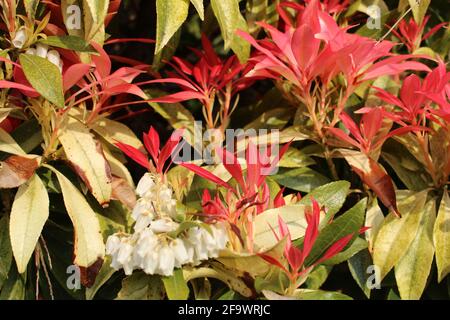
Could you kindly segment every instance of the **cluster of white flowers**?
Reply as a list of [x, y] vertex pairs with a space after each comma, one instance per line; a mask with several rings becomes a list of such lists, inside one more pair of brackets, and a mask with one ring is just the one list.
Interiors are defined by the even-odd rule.
[[25, 54], [35, 55], [46, 59], [53, 64], [58, 67], [58, 68], [62, 73], [63, 63], [63, 62], [58, 51], [54, 50], [49, 50], [49, 46], [41, 43], [37, 43], [35, 48], [31, 47], [26, 50]]
[[[31, 47], [26, 50], [25, 54], [35, 55], [46, 59], [50, 62], [57, 66], [62, 73], [63, 62], [58, 51], [54, 50], [49, 50], [49, 47], [46, 45], [41, 43], [37, 43], [35, 48]], [[21, 50], [25, 44], [27, 40], [26, 30], [22, 26], [16, 33], [14, 38], [12, 41], [13, 46]]]
[[169, 186], [161, 182], [155, 177], [148, 173], [143, 176], [138, 184], [136, 191], [140, 198], [133, 209], [132, 216], [135, 221], [134, 234], [114, 234], [108, 238], [106, 246], [107, 253], [112, 257], [112, 267], [117, 270], [123, 268], [127, 275], [131, 274], [134, 269], [141, 269], [148, 274], [157, 274], [168, 276], [173, 275], [173, 270], [187, 264], [197, 265], [203, 260], [218, 257], [219, 252], [225, 248], [228, 241], [227, 231], [224, 225], [219, 223], [210, 226], [210, 230], [196, 226], [190, 228], [174, 238], [167, 234], [177, 230], [180, 224], [174, 220], [177, 214], [176, 201], [173, 197], [173, 192]]

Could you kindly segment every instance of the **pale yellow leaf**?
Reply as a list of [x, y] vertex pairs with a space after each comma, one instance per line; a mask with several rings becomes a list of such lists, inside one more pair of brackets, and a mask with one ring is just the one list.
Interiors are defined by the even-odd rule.
[[109, 165], [104, 156], [100, 145], [94, 139], [88, 128], [81, 122], [69, 116], [66, 126], [60, 131], [59, 138], [68, 159], [77, 173], [83, 180], [96, 199], [101, 205], [105, 205], [110, 201], [112, 189], [111, 188], [111, 177]]
[[49, 168], [56, 174], [61, 188], [66, 209], [73, 224], [75, 233], [75, 239], [74, 250], [75, 258], [74, 262], [81, 267], [89, 267], [99, 259], [103, 259], [105, 254], [105, 246], [103, 242], [99, 221], [93, 209], [91, 208], [82, 194], [65, 176], [55, 169], [49, 166], [46, 166]]
[[381, 227], [375, 240], [373, 251], [373, 260], [375, 265], [380, 268], [380, 276], [382, 280], [388, 273], [400, 260], [404, 255], [412, 242], [413, 241], [420, 223], [428, 191], [423, 191], [418, 193], [411, 192], [410, 196], [397, 202], [399, 209], [402, 214], [402, 218], [397, 218], [392, 212], [385, 218]]
[[440, 282], [444, 279], [446, 275], [450, 273], [450, 200], [447, 189], [445, 190], [443, 198], [442, 198], [433, 232], [434, 243], [436, 250], [436, 260], [438, 271], [438, 282]]
[[17, 192], [12, 206], [10, 220], [10, 233], [11, 245], [19, 273], [25, 272], [28, 263], [35, 248], [45, 223], [49, 215], [49, 200], [46, 188], [38, 176], [35, 173], [26, 183], [20, 186]]
[[415, 238], [409, 247], [406, 253], [395, 267], [395, 276], [401, 298], [407, 300], [419, 300], [425, 288], [431, 269], [434, 253], [434, 247], [432, 237], [434, 224], [436, 217], [436, 204], [434, 198], [426, 204]]

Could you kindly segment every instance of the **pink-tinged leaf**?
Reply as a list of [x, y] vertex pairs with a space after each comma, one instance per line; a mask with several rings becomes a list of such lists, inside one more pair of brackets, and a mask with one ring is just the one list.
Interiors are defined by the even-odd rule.
[[299, 270], [302, 266], [304, 261], [303, 256], [304, 258], [304, 253], [298, 248], [294, 246], [291, 246], [287, 254], [287, 259], [289, 264], [294, 272], [298, 272]]
[[366, 185], [368, 185], [370, 189], [374, 191], [377, 196], [386, 207], [394, 212], [399, 218], [401, 215], [397, 208], [395, 189], [391, 179], [378, 163], [371, 158], [363, 154], [359, 154], [357, 155], [351, 155], [345, 157], [353, 169], [355, 173], [357, 173]]
[[[373, 79], [381, 76], [388, 75], [396, 75], [402, 72], [407, 70], [418, 71], [425, 71], [429, 72], [431, 70], [427, 66], [419, 62], [411, 61], [408, 61], [400, 63], [379, 65], [381, 63], [376, 63], [365, 72], [362, 80], [365, 81]], [[387, 61], [392, 58], [388, 58]]]
[[261, 253], [259, 253], [258, 256], [260, 257], [270, 264], [276, 266], [281, 269], [286, 273], [289, 274], [289, 272], [286, 268], [281, 262], [269, 255]]
[[227, 183], [221, 179], [205, 169], [194, 164], [186, 163], [180, 163], [180, 165], [195, 173], [201, 177], [219, 185], [230, 190], [234, 189]]
[[3, 62], [14, 65], [16, 67], [21, 69], [22, 68], [20, 64], [17, 63], [12, 61], [9, 59], [2, 57], [0, 57], [0, 61]]
[[161, 97], [148, 100], [151, 102], [162, 103], [175, 103], [189, 100], [196, 99], [202, 100], [205, 99], [205, 96], [195, 91], [185, 91], [172, 94], [171, 94]]
[[105, 78], [110, 75], [111, 69], [111, 61], [108, 55], [101, 46], [93, 41], [89, 44], [100, 54], [98, 55], [92, 55], [91, 58], [96, 67], [96, 69], [101, 77], [101, 78]]
[[307, 222], [308, 224], [305, 233], [303, 246], [304, 256], [308, 256], [316, 240], [319, 233], [319, 228], [318, 230], [320, 219], [320, 208], [318, 203], [311, 197], [312, 207], [312, 211], [308, 212], [308, 211], [304, 213], [307, 218]]
[[147, 150], [156, 164], [159, 155], [160, 145], [160, 140], [159, 135], [152, 125], [149, 130], [148, 134], [143, 133], [143, 138], [144, 144]]
[[304, 25], [294, 31], [292, 42], [292, 49], [297, 59], [299, 64], [303, 69], [309, 66], [313, 60], [317, 57], [319, 50], [321, 42], [319, 39], [316, 39], [314, 33], [308, 25]]
[[148, 81], [147, 83], [151, 84], [152, 83], [170, 83], [177, 84], [177, 85], [191, 89], [193, 91], [198, 91], [198, 88], [195, 86], [190, 82], [186, 80], [178, 78], [166, 78], [164, 79], [159, 79]]
[[64, 87], [64, 92], [71, 88], [81, 80], [88, 73], [91, 68], [91, 66], [87, 64], [81, 63], [80, 63], [69, 66], [64, 73], [63, 78]]
[[347, 113], [343, 112], [339, 115], [339, 117], [345, 126], [356, 139], [361, 143], [364, 141], [363, 137], [361, 135], [360, 130], [356, 124], [353, 120]]
[[247, 188], [252, 188], [256, 187], [259, 181], [260, 173], [260, 171], [259, 154], [257, 146], [250, 141], [247, 146], [246, 152], [247, 174]]
[[396, 97], [390, 93], [382, 89], [377, 87], [372, 87], [374, 88], [378, 91], [377, 93], [377, 97], [378, 97], [386, 102], [400, 107], [403, 109], [405, 109], [405, 108], [402, 102]]
[[281, 207], [286, 205], [286, 203], [283, 196], [283, 191], [284, 193], [285, 188], [282, 188], [277, 194], [274, 199], [274, 207], [277, 208]]
[[5, 80], [0, 80], [0, 88], [6, 88], [17, 89], [32, 94], [39, 94], [33, 88], [22, 84]]
[[417, 95], [416, 91], [417, 93], [421, 88], [421, 80], [417, 75], [413, 74], [403, 80], [402, 88], [400, 90], [400, 96], [401, 100], [404, 104], [407, 107], [411, 110], [415, 106], [419, 104], [422, 99], [423, 101], [423, 96]]
[[369, 112], [364, 114], [362, 118], [360, 126], [362, 132], [367, 141], [372, 141], [373, 139], [379, 131], [382, 125], [383, 119], [383, 112], [381, 108], [379, 107], [373, 107]]
[[446, 21], [435, 26], [423, 36], [422, 41], [424, 41], [435, 33], [441, 28], [447, 25], [448, 24]]
[[172, 153], [179, 143], [180, 139], [181, 138], [184, 131], [182, 130], [176, 130], [171, 136], [164, 147], [162, 149], [159, 155], [157, 167], [159, 172], [162, 172], [165, 164], [167, 160], [171, 155]]
[[225, 168], [239, 184], [244, 192], [246, 191], [246, 186], [244, 181], [242, 169], [240, 165], [236, 156], [230, 152], [225, 148], [224, 149], [218, 148], [217, 151], [222, 160], [222, 162]]
[[[192, 75], [192, 71], [193, 67], [190, 63], [184, 60], [174, 56], [172, 60], [177, 64], [180, 71], [188, 75]], [[170, 65], [172, 65], [171, 63]]]
[[355, 235], [351, 234], [340, 239], [333, 244], [318, 261], [313, 264], [317, 265], [329, 259], [330, 259], [342, 251], [353, 237]]
[[219, 58], [213, 48], [210, 41], [209, 40], [204, 33], [202, 33], [201, 38], [203, 49], [208, 60], [212, 65], [216, 65], [221, 64], [221, 62]]
[[[26, 78], [24, 73], [22, 69], [17, 67], [14, 67], [13, 74], [14, 80], [16, 84], [26, 86], [22, 88], [24, 89], [18, 88], [17, 89], [19, 90], [25, 95], [31, 98], [36, 98], [40, 96], [40, 94], [34, 89]], [[8, 81], [3, 84], [7, 85]], [[7, 80], [2, 80], [5, 81]]]
[[330, 132], [339, 139], [352, 145], [359, 149], [363, 148], [362, 147], [357, 141], [350, 137], [343, 131], [341, 129], [335, 128], [328, 128], [329, 133]]
[[144, 38], [121, 38], [119, 39], [107, 39], [109, 40], [105, 41], [105, 45], [113, 44], [117, 43], [121, 43], [136, 42], [141, 43], [154, 44], [156, 40]]
[[131, 94], [139, 97], [143, 99], [147, 99], [147, 96], [137, 85], [126, 83], [118, 85], [111, 87], [109, 87], [102, 91], [102, 93], [105, 93], [109, 95], [128, 94]]
[[149, 168], [149, 163], [147, 158], [142, 152], [135, 148], [127, 144], [119, 142], [118, 142], [114, 144], [123, 152], [134, 161], [147, 169]]

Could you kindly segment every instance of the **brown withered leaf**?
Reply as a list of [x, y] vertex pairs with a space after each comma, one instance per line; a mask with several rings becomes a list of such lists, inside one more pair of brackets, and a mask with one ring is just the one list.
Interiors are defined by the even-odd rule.
[[136, 196], [135, 191], [129, 184], [125, 179], [114, 176], [112, 176], [112, 192], [111, 199], [119, 201], [131, 210], [133, 209], [136, 203]]
[[102, 258], [98, 258], [98, 260], [93, 264], [87, 268], [85, 267], [79, 267], [80, 269], [80, 281], [82, 285], [88, 288], [92, 287], [95, 282], [97, 276], [102, 266], [104, 261]]
[[392, 180], [382, 167], [375, 161], [363, 153], [356, 151], [343, 149], [339, 149], [340, 153], [342, 154], [354, 171], [371, 190], [376, 194], [378, 198], [388, 209], [393, 211], [397, 217], [402, 217], [397, 207], [395, 189]]
[[40, 157], [36, 156], [27, 156], [11, 155], [4, 161], [0, 161], [0, 188], [13, 188], [17, 187], [21, 185], [30, 179], [33, 174], [38, 167], [40, 162]]

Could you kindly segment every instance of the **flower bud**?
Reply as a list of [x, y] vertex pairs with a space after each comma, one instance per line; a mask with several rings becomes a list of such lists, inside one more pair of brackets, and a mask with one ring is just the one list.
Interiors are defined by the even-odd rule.
[[25, 28], [22, 27], [17, 31], [13, 40], [12, 41], [13, 46], [16, 48], [21, 49], [24, 45], [27, 39], [26, 31]]

